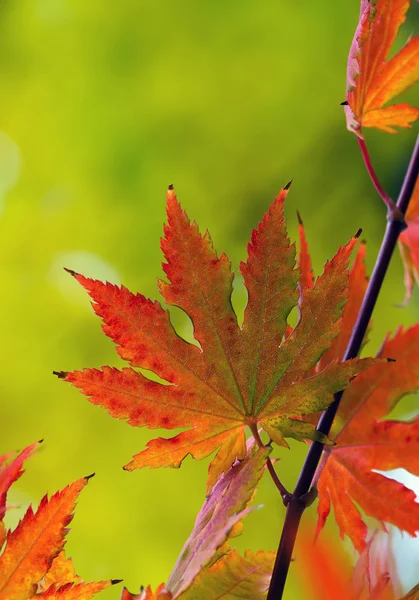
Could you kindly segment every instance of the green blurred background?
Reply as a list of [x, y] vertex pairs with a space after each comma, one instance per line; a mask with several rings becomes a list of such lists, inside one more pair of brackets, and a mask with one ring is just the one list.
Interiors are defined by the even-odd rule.
[[[3, 0], [0, 4], [0, 163], [1, 363], [0, 453], [19, 448], [45, 437], [44, 447], [28, 464], [9, 501], [24, 506], [82, 476], [96, 471], [96, 476], [82, 495], [68, 540], [68, 551], [84, 579], [121, 578], [133, 592], [145, 583], [156, 585], [167, 578], [203, 500], [207, 464], [186, 460], [181, 470], [123, 472], [121, 466], [143, 447], [150, 434], [116, 421], [52, 375], [52, 371], [120, 363], [110, 341], [104, 337], [84, 291], [63, 270], [64, 265], [93, 277], [119, 283], [156, 298], [156, 278], [161, 275], [159, 242], [164, 218], [165, 188], [172, 182], [188, 214], [212, 233], [217, 249], [226, 251], [236, 266], [245, 256], [248, 236], [281, 186], [294, 177], [287, 208], [291, 235], [296, 237], [296, 208], [303, 214], [316, 271], [362, 225], [372, 267], [385, 224], [385, 212], [364, 170], [354, 135], [347, 133], [340, 103], [344, 100], [346, 58], [358, 15], [358, 0], [331, 5], [327, 0], [284, 2], [280, 0], [191, 2], [183, 0], [100, 2], [92, 0]], [[370, 349], [375, 351], [387, 330], [419, 320], [419, 295], [417, 290], [407, 310], [395, 306], [404, 296], [400, 257], [395, 256], [375, 314]], [[396, 196], [416, 133], [409, 131], [395, 136], [373, 132], [368, 136], [373, 160], [386, 188]], [[262, 480], [257, 500], [266, 507], [248, 517], [240, 547], [275, 549], [284, 513], [270, 479]], [[293, 452], [279, 451], [281, 477], [290, 488], [294, 484], [306, 446], [292, 443]], [[415, 2], [400, 39], [418, 29], [419, 7]], [[185, 316], [175, 314], [176, 325], [185, 336], [191, 330]], [[242, 307], [245, 296], [237, 280], [236, 304]], [[102, 599], [118, 598], [118, 590], [103, 592]], [[413, 409], [416, 399], [410, 399], [398, 413]], [[299, 597], [291, 582], [287, 598]], [[23, 510], [16, 509], [9, 522], [15, 522]], [[412, 101], [417, 94], [410, 90], [405, 98]]]

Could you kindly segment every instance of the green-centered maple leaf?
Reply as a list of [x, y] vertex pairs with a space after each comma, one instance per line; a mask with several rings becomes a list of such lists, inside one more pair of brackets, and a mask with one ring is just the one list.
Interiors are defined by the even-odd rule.
[[403, 48], [390, 59], [386, 60], [400, 27], [405, 20], [405, 16], [410, 4], [410, 0], [361, 0], [360, 20], [350, 50], [347, 71], [347, 91], [345, 111], [348, 129], [363, 138], [363, 127], [374, 127], [392, 133], [396, 132], [395, 127], [408, 128], [419, 116], [419, 109], [405, 103], [387, 106], [390, 101], [419, 80], [419, 36], [411, 37]]
[[[5, 545], [0, 557], [0, 600], [32, 600], [44, 598], [50, 600], [87, 600], [118, 581], [111, 580], [94, 583], [85, 583], [76, 574], [71, 560], [66, 558], [62, 549], [64, 545], [67, 526], [72, 520], [75, 503], [80, 492], [87, 485], [88, 478], [82, 478], [50, 498], [44, 497], [36, 511], [29, 507], [25, 515], [14, 530], [9, 530], [5, 536]], [[39, 443], [35, 443], [29, 446], [13, 459], [8, 454], [0, 458], [0, 509], [3, 517], [6, 510], [6, 494], [11, 485], [22, 473], [23, 462], [32, 454]]]
[[253, 508], [247, 505], [253, 499], [256, 487], [263, 473], [271, 448], [258, 448], [249, 440], [247, 444], [247, 455], [241, 462], [237, 461], [216, 483], [198, 515], [192, 532], [185, 544], [166, 584], [160, 586], [154, 593], [149, 586], [138, 595], [133, 595], [124, 590], [122, 600], [195, 600], [199, 598], [214, 598], [226, 600], [264, 600], [269, 585], [275, 557], [273, 552], [253, 552], [248, 550], [242, 555], [230, 545], [230, 540], [241, 532], [241, 521]]
[[[419, 476], [418, 444], [419, 440], [419, 417], [408, 422], [384, 420], [403, 396], [419, 390], [419, 325], [404, 331], [400, 328], [393, 337], [386, 340], [379, 355], [395, 361], [381, 363], [362, 373], [348, 385], [344, 393], [330, 435], [335, 444], [326, 448], [325, 455], [318, 471], [319, 513], [318, 532], [322, 528], [333, 506], [336, 520], [342, 536], [348, 535], [360, 553], [365, 547], [368, 530], [357, 505], [369, 515], [383, 522], [391, 523], [414, 536], [419, 529], [419, 504], [415, 502], [415, 493], [403, 485], [375, 472], [403, 468]], [[329, 361], [342, 358], [362, 302], [367, 285], [366, 271], [364, 262], [365, 246], [361, 245], [349, 277], [349, 298], [344, 310], [341, 331], [329, 351], [324, 354], [317, 367], [323, 370]], [[307, 244], [301, 244], [303, 255], [300, 262], [308, 271], [311, 267]], [[304, 239], [304, 231], [301, 226], [300, 234]], [[302, 281], [308, 280], [302, 276]]]
[[[217, 255], [208, 232], [201, 235], [195, 222], [191, 223], [178, 202], [172, 189], [167, 194], [168, 223], [165, 227], [162, 247], [166, 261], [163, 266], [169, 282], [159, 281], [160, 292], [168, 305], [180, 307], [193, 321], [195, 339], [200, 347], [182, 340], [172, 326], [168, 312], [158, 303], [120, 287], [72, 273], [91, 295], [95, 312], [103, 319], [103, 331], [117, 344], [117, 352], [132, 365], [121, 370], [109, 367], [57, 374], [82, 390], [94, 404], [102, 405], [113, 417], [127, 420], [130, 425], [166, 429], [187, 428], [173, 438], [155, 438], [125, 468], [129, 470], [141, 467], [179, 466], [187, 455], [202, 459], [221, 447], [210, 468], [209, 488], [236, 459], [245, 456], [245, 425], [254, 431], [259, 423], [277, 443], [284, 444], [283, 436], [315, 439], [319, 437], [313, 424], [300, 422], [303, 416], [326, 408], [337, 391], [343, 389], [354, 375], [372, 364], [373, 359], [333, 362], [319, 373], [306, 375], [332, 343], [341, 328], [341, 313], [347, 297], [348, 262], [356, 241], [356, 236], [340, 249], [299, 304], [300, 317], [297, 326], [285, 336], [289, 314], [299, 301], [298, 285], [299, 273], [295, 266], [295, 248], [288, 239], [283, 211], [287, 187], [277, 197], [257, 229], [253, 231], [246, 261], [240, 267], [248, 293], [243, 325], [239, 326], [231, 302], [233, 274], [226, 254]], [[168, 384], [151, 381], [140, 373], [137, 368], [150, 369]]]

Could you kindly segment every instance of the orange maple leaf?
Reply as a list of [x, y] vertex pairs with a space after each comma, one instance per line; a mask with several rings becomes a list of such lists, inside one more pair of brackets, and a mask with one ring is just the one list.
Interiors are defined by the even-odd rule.
[[[334, 446], [327, 447], [317, 474], [319, 498], [318, 512], [319, 516], [317, 532], [321, 530], [333, 506], [336, 520], [342, 536], [348, 535], [360, 553], [365, 548], [368, 529], [355, 503], [369, 515], [383, 522], [391, 523], [414, 536], [419, 529], [419, 504], [415, 502], [415, 492], [373, 470], [386, 471], [401, 467], [419, 476], [419, 462], [417, 455], [419, 436], [419, 417], [408, 422], [384, 420], [403, 396], [419, 389], [419, 362], [416, 358], [419, 352], [419, 325], [404, 331], [400, 328], [393, 338], [387, 338], [379, 355], [396, 361], [375, 365], [352, 381], [345, 390], [329, 437], [335, 442]], [[362, 302], [367, 284], [366, 272], [364, 262], [365, 246], [361, 246], [349, 277], [349, 299], [344, 310], [341, 332], [328, 352], [323, 355], [317, 368], [323, 369], [328, 361], [342, 358]], [[311, 269], [307, 245], [302, 243], [303, 255], [301, 263]], [[301, 226], [300, 236], [305, 236]]]
[[298, 573], [298, 579], [302, 582], [307, 593], [304, 597], [311, 600], [395, 600], [405, 600], [409, 598], [413, 600], [414, 596], [408, 596], [401, 598], [400, 586], [394, 565], [394, 560], [388, 538], [384, 539], [382, 532], [375, 532], [371, 537], [362, 553], [353, 568], [348, 556], [335, 538], [329, 534], [313, 543], [313, 533], [305, 527], [300, 533], [298, 538], [294, 565]]
[[42, 580], [39, 586], [39, 591], [44, 591], [49, 588], [58, 583], [61, 585], [69, 583], [82, 583], [82, 579], [76, 574], [75, 568], [71, 559], [66, 557], [65, 552], [61, 551], [53, 561], [50, 568]]
[[409, 128], [413, 122], [419, 118], [419, 109], [405, 103], [386, 106], [390, 101], [419, 80], [419, 35], [409, 39], [405, 46], [389, 60], [386, 60], [401, 25], [405, 20], [405, 16], [410, 4], [410, 0], [361, 0], [360, 20], [350, 50], [347, 71], [347, 92], [345, 110], [348, 128], [362, 138], [363, 127], [374, 127], [392, 133], [396, 132], [395, 127]]
[[[368, 367], [374, 359], [357, 359], [343, 363], [333, 362], [312, 377], [305, 376], [333, 341], [340, 329], [342, 308], [347, 298], [347, 265], [356, 241], [356, 235], [327, 263], [323, 274], [301, 302], [299, 323], [285, 338], [288, 314], [298, 302], [298, 271], [295, 267], [295, 249], [288, 239], [282, 206], [289, 189], [285, 188], [277, 197], [257, 229], [253, 231], [246, 262], [241, 264], [241, 271], [249, 296], [242, 328], [231, 305], [233, 275], [226, 255], [217, 256], [208, 233], [200, 234], [196, 223], [191, 223], [179, 204], [172, 189], [167, 194], [168, 221], [162, 247], [167, 262], [163, 266], [170, 283], [159, 281], [159, 288], [167, 304], [181, 307], [193, 321], [195, 338], [199, 347], [180, 338], [171, 325], [169, 314], [160, 304], [120, 287], [87, 278], [73, 272], [74, 277], [89, 291], [96, 314], [104, 321], [103, 330], [117, 345], [117, 352], [133, 366], [120, 370], [109, 367], [56, 374], [82, 390], [94, 404], [102, 405], [114, 417], [126, 419], [130, 425], [169, 429], [184, 428], [188, 430], [169, 439], [159, 438], [149, 441], [146, 450], [136, 455], [125, 468], [129, 470], [142, 467], [179, 466], [188, 454], [199, 460], [221, 447], [210, 467], [209, 489], [236, 459], [245, 456], [245, 425], [254, 432], [259, 423], [278, 444], [285, 445], [284, 436], [319, 439], [314, 426], [295, 419], [327, 407], [338, 390], [343, 389], [356, 373]], [[151, 370], [168, 383], [163, 384], [147, 379], [136, 368]]]
[[[36, 511], [29, 507], [24, 517], [13, 531], [9, 530], [5, 536], [5, 547], [0, 556], [0, 600], [32, 600], [44, 598], [51, 600], [88, 600], [96, 594], [118, 581], [112, 580], [85, 584], [76, 574], [71, 561], [65, 557], [62, 549], [64, 545], [67, 526], [72, 520], [75, 503], [80, 492], [87, 483], [89, 478], [82, 478], [50, 498], [44, 497]], [[39, 444], [35, 443], [29, 446], [10, 462], [10, 455], [0, 456], [0, 501], [1, 521], [6, 510], [6, 496], [11, 484], [20, 477], [24, 460], [30, 456]]]

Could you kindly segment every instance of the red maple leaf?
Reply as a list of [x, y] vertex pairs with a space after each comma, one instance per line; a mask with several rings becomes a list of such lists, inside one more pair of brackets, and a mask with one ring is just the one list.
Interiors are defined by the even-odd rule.
[[396, 357], [396, 362], [387, 365], [385, 371], [380, 364], [372, 367], [368, 377], [364, 373], [346, 389], [340, 405], [332, 438], [336, 443], [331, 452], [327, 451], [328, 459], [322, 470], [318, 483], [319, 497], [319, 528], [323, 525], [332, 504], [342, 537], [346, 534], [351, 538], [356, 548], [361, 551], [364, 547], [367, 534], [367, 529], [356, 503], [369, 515], [381, 521], [393, 524], [412, 535], [419, 531], [419, 504], [415, 502], [416, 494], [404, 485], [375, 472], [403, 468], [419, 476], [419, 461], [416, 456], [419, 445], [419, 417], [407, 422], [402, 421], [384, 420], [402, 397], [419, 389], [419, 363], [415, 359], [419, 351], [419, 325], [405, 331], [401, 329], [383, 345], [381, 356]]
[[[167, 262], [163, 266], [170, 283], [159, 281], [159, 289], [168, 305], [178, 306], [190, 316], [199, 347], [180, 338], [171, 325], [169, 314], [160, 304], [121, 287], [93, 280], [72, 272], [73, 276], [89, 291], [96, 314], [102, 318], [104, 332], [116, 343], [118, 354], [132, 366], [121, 370], [109, 367], [57, 374], [82, 390], [94, 404], [102, 405], [114, 418], [125, 419], [132, 425], [166, 429], [187, 428], [170, 439], [156, 438], [124, 468], [130, 470], [141, 467], [179, 466], [187, 454], [201, 460], [222, 446], [210, 467], [209, 488], [236, 459], [245, 456], [245, 425], [254, 432], [259, 423], [275, 442], [284, 445], [284, 436], [319, 439], [313, 424], [301, 420], [304, 415], [324, 409], [356, 373], [368, 367], [373, 359], [354, 360], [343, 363], [335, 361], [315, 375], [306, 375], [333, 341], [341, 328], [341, 312], [347, 296], [347, 265], [356, 241], [356, 236], [340, 249], [299, 305], [300, 318], [296, 327], [286, 335], [288, 314], [299, 301], [298, 271], [295, 267], [295, 249], [287, 237], [283, 208], [288, 189], [284, 188], [277, 197], [257, 229], [253, 231], [246, 262], [240, 266], [249, 297], [241, 328], [231, 305], [233, 275], [227, 255], [216, 255], [208, 232], [201, 235], [195, 222], [191, 223], [179, 204], [172, 189], [167, 194], [168, 224], [161, 244]], [[164, 384], [146, 378], [136, 368], [151, 370], [168, 383]]]
[[[419, 445], [419, 417], [408, 422], [384, 420], [403, 396], [419, 389], [419, 361], [415, 359], [419, 354], [419, 325], [405, 331], [401, 329], [383, 344], [380, 355], [395, 361], [375, 365], [352, 381], [345, 390], [329, 437], [334, 441], [335, 445], [327, 447], [317, 474], [319, 498], [318, 513], [318, 533], [322, 528], [333, 506], [336, 520], [342, 536], [348, 535], [360, 553], [365, 547], [368, 530], [357, 504], [369, 515], [383, 522], [391, 523], [414, 536], [419, 529], [419, 504], [415, 502], [415, 493], [403, 485], [375, 472], [403, 468], [419, 476], [419, 461], [417, 457]], [[349, 299], [344, 311], [341, 331], [329, 352], [324, 354], [318, 366], [322, 370], [329, 361], [343, 356], [347, 344], [366, 289], [367, 282], [364, 261], [365, 247], [361, 246], [350, 275]], [[303, 245], [303, 264], [310, 266], [308, 251]]]

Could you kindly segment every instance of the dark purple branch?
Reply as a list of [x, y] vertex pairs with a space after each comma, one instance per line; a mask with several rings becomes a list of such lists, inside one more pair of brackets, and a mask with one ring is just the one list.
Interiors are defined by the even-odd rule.
[[[294, 492], [288, 505], [281, 538], [268, 594], [267, 600], [278, 600], [282, 598], [299, 524], [305, 507], [303, 496], [309, 492], [317, 468], [323, 451], [323, 445], [319, 442], [312, 442]], [[398, 219], [388, 221], [381, 246], [369, 284], [349, 342], [343, 360], [348, 360], [356, 357], [359, 352], [386, 273], [399, 236], [405, 227], [405, 222]], [[398, 209], [404, 214], [408, 206], [419, 172], [419, 136], [418, 136], [398, 199], [397, 204]], [[335, 400], [320, 418], [317, 429], [324, 434], [328, 435], [337, 412], [343, 392], [335, 394]]]

